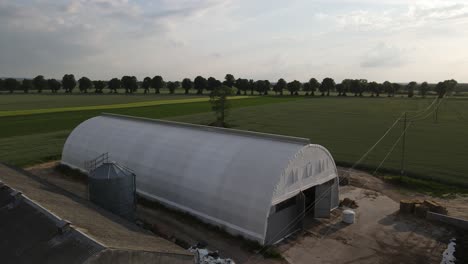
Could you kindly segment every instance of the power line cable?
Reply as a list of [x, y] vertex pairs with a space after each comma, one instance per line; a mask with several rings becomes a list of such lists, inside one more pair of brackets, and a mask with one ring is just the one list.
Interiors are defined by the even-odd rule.
[[407, 121], [414, 122], [421, 121], [426, 119], [432, 114], [437, 111], [438, 111], [438, 107], [439, 108], [443, 101], [443, 100], [442, 98], [439, 102], [432, 111], [431, 111], [424, 116], [420, 118], [416, 118], [410, 119]]
[[401, 134], [397, 140], [395, 142], [391, 148], [389, 152], [387, 152], [386, 156], [384, 158], [380, 163], [376, 169], [373, 173], [374, 177], [375, 176], [377, 172], [383, 164], [393, 151], [404, 135], [405, 133], [409, 128], [412, 124], [411, 122], [410, 122], [405, 129]]
[[407, 111], [407, 113], [415, 113], [415, 116], [410, 117], [410, 119], [415, 118], [419, 117], [417, 116], [423, 114], [427, 111], [430, 110], [431, 107], [437, 102], [438, 98], [436, 98], [431, 102], [432, 103], [423, 110], [413, 111]]

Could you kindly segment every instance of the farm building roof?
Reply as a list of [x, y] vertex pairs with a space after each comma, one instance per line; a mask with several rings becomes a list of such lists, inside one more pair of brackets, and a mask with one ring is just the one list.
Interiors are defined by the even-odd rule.
[[[109, 253], [109, 249], [113, 250], [113, 258], [128, 254], [144, 259], [147, 255], [157, 256], [162, 259], [171, 257], [187, 260], [176, 263], [192, 263], [193, 255], [186, 250], [106, 211], [85, 200], [78, 197], [21, 170], [0, 164], [0, 232], [3, 242], [0, 242], [0, 252], [2, 252], [2, 260], [6, 263], [84, 263], [87, 259], [95, 258], [97, 262], [88, 263], [100, 263], [98, 258]], [[58, 231], [59, 227], [63, 226], [70, 222], [70, 232], [62, 234]], [[174, 263], [170, 261], [160, 263]], [[14, 197], [20, 195], [21, 199]]]

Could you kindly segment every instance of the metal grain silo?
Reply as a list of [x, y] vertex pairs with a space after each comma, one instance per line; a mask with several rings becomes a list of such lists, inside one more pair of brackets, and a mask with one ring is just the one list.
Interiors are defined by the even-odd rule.
[[133, 219], [135, 208], [135, 193], [136, 189], [135, 182], [135, 174], [113, 162], [104, 162], [89, 173], [88, 185], [89, 197], [90, 201], [118, 215], [128, 219]]

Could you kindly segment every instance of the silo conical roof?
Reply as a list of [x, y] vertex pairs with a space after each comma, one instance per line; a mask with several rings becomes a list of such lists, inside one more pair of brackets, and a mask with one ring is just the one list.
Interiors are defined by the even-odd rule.
[[91, 171], [90, 175], [89, 176], [94, 179], [111, 179], [118, 178], [127, 177], [131, 174], [114, 162], [107, 162], [102, 164], [98, 167]]

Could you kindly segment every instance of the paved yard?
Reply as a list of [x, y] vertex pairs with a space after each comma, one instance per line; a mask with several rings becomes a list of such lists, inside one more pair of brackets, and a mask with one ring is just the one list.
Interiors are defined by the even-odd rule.
[[382, 263], [386, 264], [395, 263], [440, 263], [442, 254], [446, 247], [449, 240], [452, 236], [451, 232], [443, 227], [439, 227], [420, 219], [402, 216], [397, 213], [399, 208], [398, 203], [380, 193], [350, 186], [341, 188], [341, 198], [349, 197], [357, 202], [359, 206], [356, 210], [356, 224], [348, 225], [341, 222], [341, 218], [337, 212], [334, 219], [322, 221], [319, 225], [317, 221], [308, 219], [306, 232], [294, 241], [286, 243], [280, 246], [284, 257], [291, 263]]

